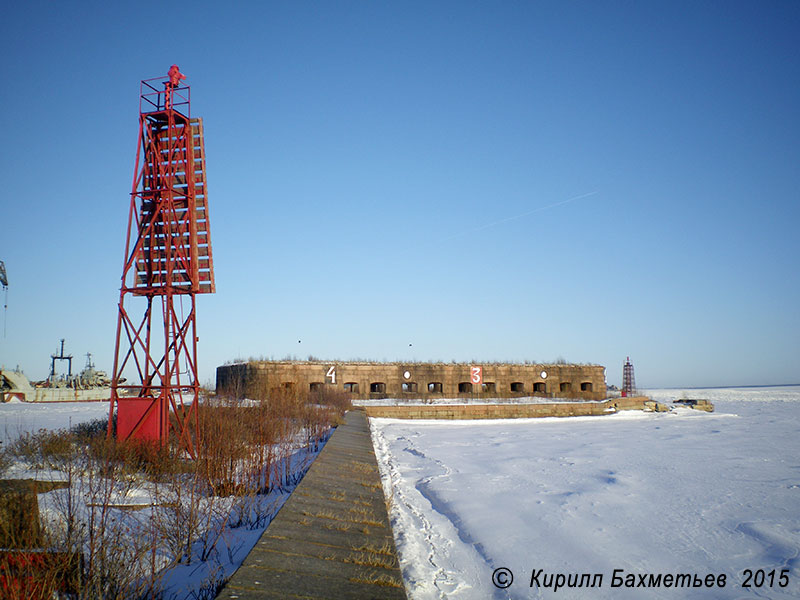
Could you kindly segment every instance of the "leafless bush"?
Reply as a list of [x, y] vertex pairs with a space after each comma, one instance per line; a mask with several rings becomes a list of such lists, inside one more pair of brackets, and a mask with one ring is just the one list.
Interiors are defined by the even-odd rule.
[[149, 527], [146, 516], [117, 507], [120, 500], [126, 497], [132, 486], [140, 481], [142, 474], [136, 470], [129, 448], [106, 439], [104, 432], [75, 444], [78, 449], [73, 458], [64, 468], [69, 486], [53, 494], [43, 527], [46, 547], [55, 548], [70, 555], [76, 554], [82, 557], [80, 584], [76, 598], [90, 598], [117, 599], [153, 596], [157, 590], [158, 573], [163, 565], [147, 561], [147, 556], [161, 543], [155, 531]]
[[190, 596], [191, 600], [214, 600], [227, 582], [220, 568], [210, 574], [199, 588], [190, 592]]
[[0, 550], [0, 591], [5, 600], [29, 600], [33, 598], [77, 598], [80, 587], [80, 556], [72, 554], [44, 551], [18, 550]]
[[7, 449], [0, 445], [0, 476], [5, 475], [6, 471], [11, 467], [14, 462]]
[[89, 421], [80, 423], [72, 426], [70, 430], [78, 440], [88, 441], [94, 438], [100, 437], [105, 435], [108, 427], [108, 418], [99, 418]]
[[76, 451], [74, 436], [69, 431], [62, 429], [53, 431], [41, 429], [36, 432], [24, 432], [10, 444], [8, 451], [11, 456], [24, 461], [33, 468], [38, 470], [47, 469], [63, 470], [68, 463], [73, 459]]
[[310, 394], [309, 401], [311, 403], [330, 408], [333, 412], [328, 416], [333, 419], [331, 424], [338, 424], [340, 418], [346, 411], [352, 408], [350, 394], [344, 391], [333, 389], [323, 386], [320, 390], [316, 390]]
[[[28, 561], [0, 564], [0, 576], [22, 567], [24, 580], [51, 587], [35, 589], [59, 590], [69, 578], [70, 599], [159, 598], [165, 568], [175, 564], [218, 560], [223, 542], [231, 558], [237, 549], [226, 532], [235, 527], [259, 528], [265, 526], [276, 512], [276, 500], [267, 494], [295, 485], [313, 456], [349, 407], [349, 395], [324, 389], [314, 395], [290, 389], [257, 389], [260, 401], [244, 404], [234, 399], [222, 397], [198, 405], [197, 460], [186, 460], [174, 439], [164, 445], [131, 441], [120, 443], [106, 436], [106, 420], [95, 421], [65, 430], [24, 433], [0, 454], [0, 470], [13, 459], [22, 460], [43, 475], [50, 469], [66, 480], [64, 488], [46, 494], [39, 545], [51, 549], [54, 557], [33, 563]], [[135, 486], [147, 486], [154, 506], [131, 511], [120, 505]], [[222, 583], [220, 571], [211, 569], [208, 581], [194, 593], [197, 598], [212, 597]], [[20, 597], [29, 597], [30, 587], [22, 587]]]
[[[32, 506], [21, 498], [11, 498], [12, 508], [25, 513], [14, 518], [15, 523], [30, 517], [32, 527], [15, 530], [21, 539], [4, 541], [3, 546], [23, 550], [0, 552], [0, 586], [4, 598], [60, 597], [80, 600], [92, 598], [112, 599], [156, 597], [163, 561], [147, 563], [147, 555], [161, 543], [153, 529], [147, 530], [147, 516], [118, 508], [116, 504], [142, 476], [129, 456], [129, 449], [105, 439], [105, 432], [85, 436], [62, 430], [23, 435], [12, 444], [13, 455], [27, 461], [46, 481], [33, 483]], [[47, 484], [45, 468], [57, 470], [66, 481]], [[53, 490], [41, 497], [44, 504], [40, 507], [35, 493], [43, 487]]]

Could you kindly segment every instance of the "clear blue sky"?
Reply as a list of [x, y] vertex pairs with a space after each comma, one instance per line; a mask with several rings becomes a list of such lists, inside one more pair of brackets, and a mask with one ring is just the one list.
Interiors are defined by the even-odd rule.
[[630, 354], [642, 387], [800, 383], [800, 6], [799, 2], [192, 2], [32, 2], [8, 4], [0, 21], [1, 257], [10, 279], [6, 335], [0, 341], [0, 363], [43, 379], [62, 336], [80, 368], [89, 350], [100, 368], [111, 370], [128, 203], [135, 158], [139, 80], [163, 75], [176, 62], [192, 87], [193, 113], [204, 118], [217, 295], [198, 297], [201, 382], [213, 382], [215, 368], [227, 360], [252, 356], [468, 361], [515, 360], [592, 362], [607, 366], [609, 383], [620, 383], [623, 361]]

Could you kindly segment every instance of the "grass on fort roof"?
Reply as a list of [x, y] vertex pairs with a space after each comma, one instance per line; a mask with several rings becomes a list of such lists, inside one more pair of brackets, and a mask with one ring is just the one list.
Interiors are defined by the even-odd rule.
[[339, 358], [321, 358], [314, 355], [308, 355], [305, 359], [292, 355], [286, 355], [282, 358], [268, 357], [262, 355], [257, 357], [253, 356], [246, 358], [236, 358], [228, 360], [224, 363], [225, 366], [263, 362], [315, 363], [346, 363], [369, 364], [399, 364], [412, 365], [416, 364], [461, 365], [475, 364], [488, 365], [562, 365], [585, 366], [599, 366], [598, 363], [583, 362], [577, 363], [570, 362], [560, 356], [550, 361], [540, 361], [529, 359], [507, 360], [485, 360], [473, 359], [469, 361], [458, 361], [454, 359], [449, 361], [438, 359], [426, 360], [394, 360], [390, 361], [370, 359], [361, 357], [343, 359]]

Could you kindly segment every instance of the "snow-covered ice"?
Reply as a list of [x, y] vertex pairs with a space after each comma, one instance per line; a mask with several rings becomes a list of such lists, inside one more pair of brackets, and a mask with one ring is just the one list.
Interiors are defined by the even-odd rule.
[[17, 438], [23, 433], [36, 431], [40, 429], [54, 430], [71, 427], [80, 423], [97, 419], [107, 419], [109, 414], [109, 402], [65, 402], [31, 403], [15, 400], [5, 403], [0, 403], [0, 442], [6, 443]]
[[[800, 594], [800, 387], [649, 391], [654, 400], [669, 402], [682, 396], [711, 399], [717, 411], [709, 414], [682, 407], [669, 413], [623, 412], [612, 416], [484, 421], [423, 421], [371, 419], [372, 434], [391, 507], [393, 525], [407, 588], [412, 599], [455, 598], [747, 598], [791, 598]], [[637, 575], [680, 574], [726, 574], [725, 588], [611, 588], [614, 569]], [[604, 574], [601, 587], [574, 589], [530, 586], [532, 573], [541, 569], [540, 584], [546, 574]], [[742, 588], [746, 569], [776, 571], [773, 587]], [[515, 583], [502, 591], [492, 584], [492, 573], [500, 566], [511, 570]], [[785, 568], [789, 585], [780, 588], [778, 578]]]

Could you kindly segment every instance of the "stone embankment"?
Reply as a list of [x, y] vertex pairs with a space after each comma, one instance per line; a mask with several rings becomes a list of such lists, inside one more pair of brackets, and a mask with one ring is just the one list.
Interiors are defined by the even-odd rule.
[[247, 600], [305, 598], [338, 600], [405, 599], [406, 595], [397, 557], [385, 499], [365, 413], [361, 410], [350, 410], [302, 480], [218, 598]]
[[441, 405], [432, 404], [388, 406], [365, 406], [367, 416], [406, 419], [496, 419], [587, 416], [597, 416], [611, 414], [621, 410], [641, 410], [663, 412], [669, 410], [667, 406], [656, 402], [644, 396], [611, 399], [600, 402], [520, 403]]

